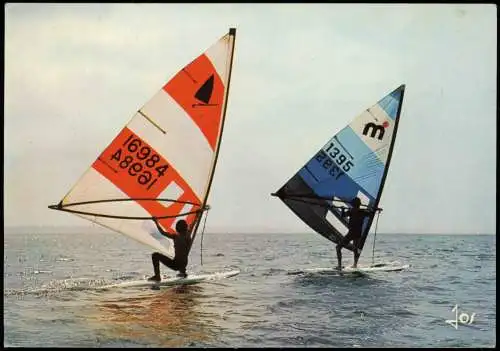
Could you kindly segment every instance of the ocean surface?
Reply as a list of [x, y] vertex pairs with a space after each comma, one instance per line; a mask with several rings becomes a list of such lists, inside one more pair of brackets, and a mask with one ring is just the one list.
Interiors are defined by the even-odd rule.
[[[115, 282], [141, 279], [153, 273], [149, 248], [116, 233], [74, 234], [64, 233], [42, 234], [15, 234], [7, 232], [4, 237], [4, 346], [43, 347], [494, 347], [496, 343], [496, 238], [492, 235], [376, 235], [375, 262], [398, 261], [411, 267], [401, 272], [371, 273], [365, 276], [339, 275], [334, 273], [286, 274], [297, 269], [332, 266], [336, 263], [335, 246], [317, 234], [204, 234], [201, 266], [199, 236], [191, 253], [188, 272], [217, 272], [235, 269], [242, 271], [238, 276], [211, 282], [153, 290], [149, 288], [115, 288], [100, 290], [95, 288]], [[360, 264], [372, 263], [372, 233], [360, 258]], [[352, 253], [345, 251], [344, 264], [352, 265]], [[463, 322], [455, 326], [446, 322], [458, 316]], [[162, 274], [169, 270], [162, 266]]]

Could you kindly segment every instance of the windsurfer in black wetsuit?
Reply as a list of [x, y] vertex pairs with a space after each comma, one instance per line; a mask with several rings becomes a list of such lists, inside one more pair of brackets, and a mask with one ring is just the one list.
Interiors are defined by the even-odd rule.
[[360, 254], [360, 250], [359, 248], [361, 240], [361, 235], [364, 218], [369, 216], [375, 211], [371, 209], [360, 209], [361, 202], [359, 198], [355, 197], [352, 202], [353, 207], [349, 210], [342, 208], [342, 217], [349, 217], [349, 230], [345, 237], [340, 241], [336, 248], [338, 261], [338, 265], [337, 269], [340, 270], [343, 268], [341, 263], [342, 259], [341, 249], [347, 246], [350, 241], [353, 241], [354, 251], [353, 249], [354, 257], [354, 263], [353, 267], [356, 268], [357, 264]]
[[159, 262], [163, 263], [166, 266], [175, 271], [180, 271], [177, 275], [178, 277], [187, 278], [186, 269], [188, 261], [188, 256], [191, 240], [188, 230], [188, 226], [186, 220], [179, 220], [176, 224], [176, 230], [178, 234], [171, 234], [163, 230], [155, 218], [153, 219], [161, 234], [173, 240], [174, 241], [175, 255], [173, 260], [163, 254], [156, 252], [152, 254], [152, 261], [154, 269], [154, 276], [147, 279], [151, 281], [161, 281]]

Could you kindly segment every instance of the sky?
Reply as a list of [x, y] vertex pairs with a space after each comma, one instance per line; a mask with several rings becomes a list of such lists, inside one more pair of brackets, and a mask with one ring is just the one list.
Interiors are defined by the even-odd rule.
[[360, 113], [401, 84], [407, 84], [397, 138], [381, 201], [382, 212], [377, 231], [383, 233], [496, 233], [496, 118], [497, 14], [495, 4], [417, 4], [127, 4], [9, 4], [5, 5], [4, 162], [4, 226], [91, 226], [90, 222], [68, 213], [50, 210], [46, 206], [58, 203], [126, 123], [173, 75], [235, 26], [237, 30], [230, 94], [221, 149], [209, 200], [210, 208], [206, 231], [267, 232], [313, 232], [278, 199], [271, 196], [332, 137]]

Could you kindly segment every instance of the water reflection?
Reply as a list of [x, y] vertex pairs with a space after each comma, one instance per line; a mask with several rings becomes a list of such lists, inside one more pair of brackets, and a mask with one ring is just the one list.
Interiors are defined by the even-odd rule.
[[150, 346], [175, 347], [192, 346], [209, 343], [215, 334], [214, 330], [205, 320], [199, 310], [202, 287], [193, 285], [187, 285], [153, 291], [149, 290], [145, 292], [116, 292], [110, 299], [110, 292], [101, 297], [96, 303], [96, 315], [92, 319], [98, 324], [96, 328], [102, 339], [100, 343], [115, 343], [119, 341], [132, 341], [137, 344], [142, 344]]

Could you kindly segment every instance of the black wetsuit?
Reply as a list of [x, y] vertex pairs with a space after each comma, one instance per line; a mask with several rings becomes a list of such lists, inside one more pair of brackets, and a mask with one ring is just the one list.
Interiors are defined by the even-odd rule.
[[342, 258], [341, 249], [346, 246], [352, 239], [354, 248], [353, 250], [354, 256], [354, 264], [356, 267], [360, 254], [360, 249], [362, 227], [363, 223], [364, 217], [368, 216], [374, 211], [370, 210], [358, 208], [354, 207], [349, 210], [341, 212], [343, 216], [349, 216], [349, 230], [345, 237], [340, 241], [336, 248], [337, 254], [338, 263], [338, 267], [340, 270], [342, 266], [341, 264]]
[[372, 214], [374, 211], [363, 209], [357, 208], [353, 207], [353, 208], [345, 212], [343, 212], [343, 216], [349, 216], [349, 230], [345, 237], [339, 242], [340, 248], [346, 246], [352, 240], [355, 248], [358, 250], [361, 239], [361, 235], [364, 218]]
[[190, 243], [190, 239], [188, 234], [184, 235], [178, 234], [174, 235], [167, 233], [162, 232], [162, 234], [174, 240], [175, 255], [173, 260], [166, 256], [160, 253], [156, 252], [152, 254], [152, 260], [154, 268], [154, 272], [155, 276], [160, 276], [159, 262], [163, 263], [166, 266], [175, 271], [179, 271], [181, 274], [186, 275], [186, 267], [188, 263], [188, 256]]

